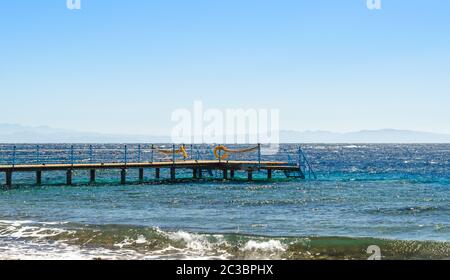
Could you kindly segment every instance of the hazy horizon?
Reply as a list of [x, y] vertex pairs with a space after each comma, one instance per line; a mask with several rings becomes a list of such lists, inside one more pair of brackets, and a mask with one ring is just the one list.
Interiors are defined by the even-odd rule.
[[[403, 131], [418, 132], [438, 134], [450, 134], [450, 133], [445, 133], [432, 131], [416, 130], [404, 129], [400, 128], [384, 127], [380, 127], [382, 128], [370, 129], [351, 130], [345, 131], [340, 131], [326, 130], [328, 129], [322, 130], [312, 130], [290, 129], [280, 129], [280, 131], [284, 131], [289, 132], [291, 131], [296, 132], [327, 132], [343, 134], [344, 133], [350, 133], [368, 131]], [[73, 129], [69, 127], [56, 127], [46, 124], [33, 125], [29, 124], [17, 123], [4, 123], [0, 122], [0, 126], [12, 126], [28, 128], [42, 128], [56, 130], [65, 130], [74, 132], [89, 133], [112, 134], [118, 134], [129, 135], [130, 133], [111, 132], [98, 130], [98, 129], [92, 131], [88, 130], [78, 129]], [[164, 136], [162, 135], [157, 135], [154, 136]], [[149, 135], [148, 133], [144, 135]]]
[[[4, 124], [0, 123], [0, 143], [140, 143], [146, 143], [150, 142], [157, 143], [168, 143], [172, 142], [170, 135], [134, 134], [119, 133], [113, 134], [74, 130], [57, 128], [53, 128], [45, 125], [36, 127], [11, 124]], [[279, 130], [279, 139], [280, 143], [450, 143], [450, 134], [440, 134], [421, 131], [400, 130], [392, 129], [382, 129], [378, 130], [367, 130], [347, 132], [317, 131]]]

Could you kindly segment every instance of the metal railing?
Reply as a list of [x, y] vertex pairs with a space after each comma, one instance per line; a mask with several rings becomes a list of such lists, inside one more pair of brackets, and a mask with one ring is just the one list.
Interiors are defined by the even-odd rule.
[[317, 179], [317, 176], [312, 167], [310, 163], [305, 154], [300, 146], [298, 148], [298, 163], [300, 167], [303, 171], [304, 173], [308, 174], [309, 179]]
[[[181, 145], [165, 144], [65, 144], [31, 145], [27, 144], [15, 145], [0, 144], [0, 165], [37, 164], [35, 165], [48, 164], [70, 164], [95, 163], [123, 163], [127, 164], [135, 162], [183, 161], [184, 160], [215, 160], [216, 158], [213, 153], [214, 147], [219, 146], [214, 144], [193, 144], [185, 145], [188, 157], [184, 158], [182, 154], [174, 152]], [[286, 148], [279, 149], [277, 153], [268, 155], [263, 153], [261, 145], [259, 143], [256, 151], [245, 153], [228, 153], [229, 157], [220, 161], [244, 160], [257, 162], [259, 168], [262, 161], [280, 161], [287, 162], [292, 165], [298, 165], [311, 178], [317, 178], [317, 177], [310, 163], [301, 148], [296, 145], [290, 145]], [[245, 145], [225, 145], [231, 149], [238, 149], [254, 147], [255, 143]], [[159, 153], [156, 149], [162, 149], [173, 150], [170, 155]], [[223, 155], [222, 151], [219, 151], [219, 158]]]

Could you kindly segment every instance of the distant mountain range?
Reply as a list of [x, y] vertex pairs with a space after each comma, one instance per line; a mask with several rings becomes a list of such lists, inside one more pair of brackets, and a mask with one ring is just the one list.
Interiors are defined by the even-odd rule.
[[159, 136], [139, 135], [115, 134], [100, 133], [84, 132], [69, 130], [53, 128], [46, 126], [35, 127], [12, 124], [0, 124], [0, 143], [147, 143], [151, 142], [158, 143], [163, 143], [170, 142], [170, 137]]
[[302, 132], [296, 131], [282, 131], [280, 137], [283, 143], [362, 143], [450, 143], [450, 134], [442, 134], [426, 132], [405, 130], [385, 129], [379, 130], [365, 130], [354, 132], [340, 133], [325, 131], [306, 131]]
[[[45, 126], [34, 127], [14, 124], [0, 124], [0, 143], [164, 143], [171, 142], [170, 137], [166, 136], [137, 135], [117, 134], [82, 132], [62, 129], [58, 129]], [[280, 139], [282, 143], [450, 143], [450, 134], [442, 134], [417, 131], [386, 129], [380, 130], [366, 130], [354, 132], [340, 133], [325, 131], [280, 131]]]

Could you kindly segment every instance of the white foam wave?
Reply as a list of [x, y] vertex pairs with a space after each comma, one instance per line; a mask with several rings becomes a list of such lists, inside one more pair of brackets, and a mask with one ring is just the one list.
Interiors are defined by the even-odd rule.
[[[133, 238], [127, 237], [120, 242], [114, 244], [112, 248], [99, 246], [95, 248], [81, 245], [72, 245], [70, 236], [76, 236], [76, 231], [57, 226], [64, 223], [56, 222], [40, 223], [32, 221], [10, 221], [0, 220], [0, 259], [43, 259], [47, 260], [58, 259], [66, 260], [101, 259], [187, 259], [192, 260], [199, 259], [203, 260], [210, 259], [229, 259], [234, 256], [226, 250], [232, 247], [222, 235], [209, 235], [192, 233], [183, 231], [169, 232], [155, 228], [156, 232], [162, 236], [172, 241], [165, 248], [158, 250], [146, 251], [144, 246], [133, 246], [147, 244], [154, 241], [148, 240], [143, 234]], [[259, 241], [255, 240], [248, 240], [242, 248], [235, 247], [241, 251], [244, 257], [251, 256], [257, 252], [265, 252], [269, 255], [283, 253], [287, 249], [280, 241], [276, 240]], [[64, 234], [64, 238], [51, 238]]]
[[57, 236], [63, 233], [73, 233], [73, 231], [66, 230], [61, 228], [53, 227], [49, 227], [52, 225], [62, 224], [60, 223], [39, 223], [31, 221], [26, 220], [18, 221], [12, 221], [0, 220], [0, 237], [5, 237], [18, 239], [19, 238], [31, 238], [40, 239]]
[[62, 242], [55, 242], [51, 243], [47, 242], [41, 242], [21, 240], [16, 240], [13, 242], [4, 242], [0, 240], [0, 259], [13, 260], [78, 260], [101, 259], [108, 259], [112, 260], [119, 259], [129, 259], [144, 258], [135, 252], [130, 250], [121, 250], [119, 251], [102, 248], [94, 248], [84, 249], [78, 246], [67, 245]]
[[282, 252], [286, 251], [287, 246], [282, 244], [279, 240], [271, 240], [259, 242], [254, 240], [249, 240], [242, 249], [244, 251], [261, 251], [278, 252]]
[[136, 240], [131, 239], [128, 237], [126, 238], [122, 241], [114, 244], [113, 246], [121, 249], [125, 247], [130, 246], [137, 244], [144, 244], [149, 243], [143, 235], [139, 235]]
[[173, 252], [177, 252], [177, 258], [188, 259], [228, 259], [231, 255], [224, 250], [219, 248], [223, 245], [227, 245], [227, 243], [224, 239], [223, 235], [215, 235], [209, 236], [215, 241], [210, 241], [207, 236], [183, 231], [171, 232], [165, 232], [160, 230], [158, 231], [173, 241], [180, 241], [184, 244], [185, 248], [179, 248], [171, 247], [164, 251], [166, 253], [171, 250]]
[[129, 238], [125, 238], [123, 241], [116, 243], [113, 245], [115, 247], [122, 248], [124, 247], [133, 245], [135, 242]]
[[187, 248], [202, 251], [211, 249], [212, 245], [207, 239], [205, 236], [203, 236], [182, 231], [176, 231], [178, 232], [170, 233], [166, 233], [167, 236], [171, 239], [177, 241], [181, 241], [185, 243]]
[[224, 243], [223, 236], [219, 235], [210, 236], [215, 240], [211, 243], [206, 236], [182, 231], [172, 232], [167, 232], [154, 228], [159, 234], [166, 237], [171, 240], [181, 242], [180, 246], [169, 245], [164, 249], [144, 252], [134, 249], [127, 249], [135, 245], [144, 245], [150, 242], [146, 239], [144, 235], [140, 235], [133, 239], [128, 237], [122, 241], [114, 244], [112, 249], [100, 247], [96, 248], [86, 248], [81, 245], [70, 245], [70, 240], [66, 239], [49, 240], [48, 238], [54, 237], [63, 234], [76, 235], [76, 231], [57, 226], [65, 224], [67, 222], [37, 222], [29, 220], [18, 220], [14, 221], [4, 220], [0, 220], [0, 259], [61, 259], [65, 260], [80, 259], [92, 259], [96, 258], [105, 259], [225, 259], [231, 256], [223, 250], [217, 249], [217, 246]]

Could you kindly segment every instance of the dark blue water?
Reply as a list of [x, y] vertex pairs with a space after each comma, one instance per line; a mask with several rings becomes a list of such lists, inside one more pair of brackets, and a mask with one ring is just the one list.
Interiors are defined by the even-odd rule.
[[[0, 251], [0, 258], [88, 258], [92, 257], [117, 258], [318, 258], [365, 258], [367, 245], [379, 245], [386, 256], [392, 258], [450, 258], [450, 145], [301, 145], [319, 179], [315, 180], [284, 179], [284, 173], [277, 173], [273, 182], [258, 181], [249, 183], [244, 180], [229, 182], [208, 178], [204, 180], [173, 183], [155, 181], [151, 171], [146, 172], [146, 184], [137, 184], [137, 173], [130, 172], [127, 179], [133, 183], [125, 186], [118, 185], [119, 171], [103, 171], [98, 174], [99, 183], [93, 186], [89, 185], [87, 172], [75, 173], [76, 186], [64, 186], [64, 173], [44, 174], [44, 182], [54, 186], [38, 187], [30, 184], [34, 179], [33, 174], [15, 174], [14, 181], [18, 184], [14, 189], [0, 191]], [[94, 149], [96, 157], [90, 159], [89, 144], [75, 147], [77, 154], [76, 161], [122, 161], [124, 154], [123, 145], [103, 145]], [[56, 145], [41, 149], [40, 161], [54, 161], [71, 160], [69, 145]], [[297, 145], [282, 145], [280, 152], [264, 159], [295, 161]], [[127, 160], [148, 160], [152, 154], [142, 146], [139, 155], [136, 145], [130, 145], [128, 151]], [[16, 161], [35, 158], [33, 145], [16, 146]], [[4, 164], [11, 160], [11, 145], [2, 145]], [[52, 149], [67, 152], [68, 157], [52, 159]], [[201, 148], [202, 157], [210, 156], [210, 147]], [[179, 171], [178, 177], [189, 177], [190, 173]], [[263, 178], [266, 174], [259, 174], [255, 178]]]

